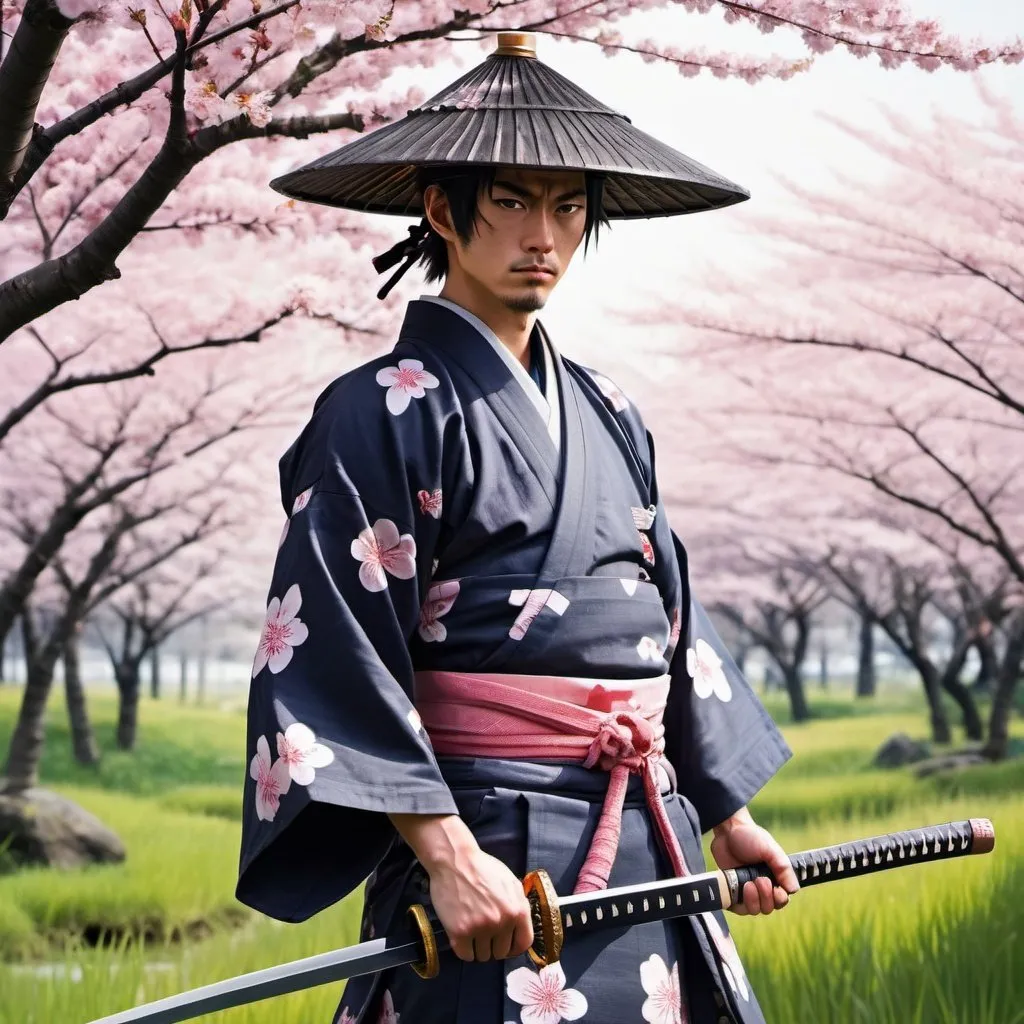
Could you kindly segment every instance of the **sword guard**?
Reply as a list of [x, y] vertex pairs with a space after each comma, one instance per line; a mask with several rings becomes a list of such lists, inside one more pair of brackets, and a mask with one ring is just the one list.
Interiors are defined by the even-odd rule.
[[424, 947], [424, 959], [410, 965], [415, 973], [420, 977], [426, 980], [434, 979], [438, 974], [440, 969], [439, 953], [436, 935], [424, 907], [420, 904], [412, 904], [408, 910]]
[[523, 887], [531, 906], [534, 941], [527, 954], [536, 967], [543, 967], [559, 961], [564, 938], [561, 912], [558, 905], [558, 897], [551, 879], [547, 872], [541, 868], [527, 874], [523, 881]]

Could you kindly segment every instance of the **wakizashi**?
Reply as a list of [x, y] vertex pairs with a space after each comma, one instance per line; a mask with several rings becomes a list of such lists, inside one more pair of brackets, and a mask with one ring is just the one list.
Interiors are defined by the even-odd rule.
[[791, 754], [691, 592], [684, 547], [672, 531], [658, 489], [653, 443], [635, 406], [610, 379], [563, 356], [536, 318], [576, 252], [609, 221], [711, 210], [746, 199], [746, 191], [656, 140], [537, 60], [531, 35], [502, 32], [492, 56], [408, 116], [272, 182], [288, 197], [353, 209], [422, 218], [376, 265], [392, 273], [381, 294], [417, 262], [442, 293], [410, 302], [394, 350], [340, 377], [320, 396], [310, 421], [280, 463], [282, 496], [288, 518], [273, 572], [266, 618], [252, 674], [239, 900], [277, 919], [301, 922], [367, 882], [361, 938], [390, 935], [415, 903], [437, 916], [452, 941], [431, 981], [404, 964], [354, 979], [346, 987], [333, 1024], [550, 1024], [580, 1020], [595, 1024], [753, 1024], [764, 1020], [720, 911], [604, 928], [567, 943], [559, 961], [540, 967], [525, 955], [533, 926], [519, 877], [543, 867], [561, 896], [703, 872], [701, 833], [715, 829], [712, 852], [720, 869], [766, 861], [776, 877], [747, 882], [739, 898], [746, 912], [765, 913], [784, 905], [799, 883], [779, 845], [751, 819], [745, 805]]

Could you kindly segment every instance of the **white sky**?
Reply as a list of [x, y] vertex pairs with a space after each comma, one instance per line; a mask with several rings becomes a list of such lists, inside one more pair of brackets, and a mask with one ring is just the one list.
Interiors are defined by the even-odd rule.
[[[539, 57], [602, 101], [629, 115], [634, 124], [749, 189], [752, 199], [732, 209], [677, 218], [617, 223], [601, 239], [599, 250], [584, 261], [581, 254], [542, 316], [558, 345], [569, 355], [611, 371], [631, 342], [607, 311], [647, 303], [653, 295], [682, 295], [702, 267], [743, 264], [755, 252], [756, 241], [738, 236], [749, 214], [766, 215], [784, 209], [788, 201], [774, 176], [782, 172], [808, 186], [825, 183], [833, 167], [872, 173], [870, 154], [820, 122], [821, 111], [860, 124], [871, 123], [877, 103], [889, 103], [905, 115], [925, 117], [931, 107], [968, 113], [977, 105], [972, 75], [944, 69], [931, 74], [909, 66], [895, 71], [882, 70], [874, 57], [862, 61], [838, 51], [819, 57], [812, 69], [786, 82], [766, 80], [755, 85], [712, 77], [684, 78], [671, 65], [647, 64], [627, 53], [608, 59], [595, 47], [542, 36], [538, 40]], [[718, 15], [693, 16], [674, 6], [637, 16], [619, 26], [626, 40], [653, 37], [678, 46], [693, 45], [742, 53], [802, 55], [799, 39], [781, 31], [767, 37], [748, 25], [726, 25]], [[914, 15], [938, 18], [948, 30], [995, 44], [1024, 34], [1024, 4], [1017, 0], [910, 0]], [[995, 91], [1024, 98], [1024, 65], [992, 67], [980, 72]], [[447, 63], [416, 74], [428, 96], [458, 76], [460, 69]]]

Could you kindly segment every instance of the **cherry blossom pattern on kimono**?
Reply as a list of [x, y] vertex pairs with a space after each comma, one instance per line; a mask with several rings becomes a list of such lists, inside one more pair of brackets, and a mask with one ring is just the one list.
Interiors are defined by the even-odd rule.
[[693, 691], [699, 698], [706, 699], [713, 694], [725, 703], [732, 699], [732, 689], [722, 666], [722, 660], [712, 646], [703, 639], [698, 638], [693, 648], [688, 649], [686, 663], [688, 672], [694, 680]]
[[314, 487], [310, 486], [300, 493], [294, 500], [291, 514], [294, 515], [300, 512], [306, 508], [313, 494]]
[[560, 616], [564, 614], [570, 603], [566, 597], [555, 590], [546, 588], [532, 590], [524, 589], [513, 590], [509, 597], [509, 604], [522, 609], [509, 631], [509, 636], [513, 639], [521, 641], [541, 610], [547, 607]]
[[394, 415], [399, 415], [405, 411], [413, 398], [419, 399], [424, 397], [426, 389], [433, 389], [439, 386], [438, 378], [424, 369], [422, 361], [415, 359], [401, 359], [397, 366], [384, 367], [376, 373], [376, 381], [381, 386], [387, 388], [386, 405], [389, 412]]
[[315, 734], [309, 727], [296, 721], [282, 733], [277, 733], [277, 747], [280, 760], [284, 761], [292, 781], [300, 785], [307, 786], [311, 785], [315, 779], [315, 769], [325, 767], [333, 762], [334, 754], [328, 747], [317, 742]]
[[723, 971], [730, 986], [737, 995], [745, 1001], [749, 1001], [750, 993], [746, 979], [745, 970], [740, 959], [731, 935], [726, 935], [722, 930], [716, 918], [710, 913], [703, 913], [702, 916], [722, 961]]
[[646, 563], [653, 566], [655, 562], [655, 554], [653, 545], [647, 533], [653, 527], [657, 511], [655, 505], [644, 508], [631, 506], [630, 509], [633, 523], [638, 532], [643, 558]]
[[414, 578], [416, 570], [415, 560], [416, 550], [415, 540], [411, 534], [400, 534], [395, 523], [387, 519], [379, 519], [371, 526], [361, 531], [351, 543], [350, 550], [352, 557], [360, 562], [359, 579], [363, 586], [371, 592], [380, 592], [387, 588], [387, 573], [405, 581]]
[[588, 1004], [584, 995], [576, 989], [566, 988], [566, 978], [561, 963], [555, 962], [536, 971], [525, 966], [513, 970], [506, 976], [506, 991], [509, 998], [521, 1006], [521, 1024], [559, 1024], [563, 1021], [574, 1021], [580, 1019], [587, 1012]]
[[658, 659], [661, 655], [662, 651], [657, 641], [648, 636], [643, 636], [638, 643], [636, 648], [637, 652], [641, 659], [645, 661]]
[[272, 761], [268, 739], [262, 735], [257, 739], [256, 752], [250, 764], [250, 775], [256, 783], [255, 800], [258, 820], [272, 822], [279, 808], [280, 798], [288, 792], [292, 783], [307, 786], [315, 781], [315, 769], [327, 766], [334, 761], [334, 753], [324, 745], [317, 742], [315, 734], [304, 723], [294, 722], [282, 733], [277, 733], [278, 758]]
[[640, 980], [647, 997], [641, 1008], [641, 1013], [644, 1020], [650, 1024], [686, 1024], [686, 1019], [682, 1004], [682, 996], [677, 963], [670, 970], [661, 955], [653, 954], [640, 965]]
[[348, 1007], [343, 1007], [341, 1013], [336, 1019], [335, 1024], [356, 1024], [357, 1018], [350, 1013]]
[[260, 821], [272, 822], [279, 808], [281, 797], [288, 792], [292, 781], [287, 763], [280, 757], [272, 762], [269, 744], [265, 736], [261, 735], [257, 740], [256, 752], [250, 764], [250, 777], [256, 782], [255, 801], [257, 816]]
[[425, 602], [421, 609], [418, 633], [425, 642], [441, 642], [447, 638], [447, 630], [445, 624], [439, 621], [441, 617], [451, 610], [460, 591], [460, 584], [457, 579], [433, 584], [428, 590]]
[[610, 404], [615, 412], [622, 412], [629, 408], [629, 401], [616, 384], [604, 375], [590, 371], [591, 377], [604, 397]]
[[286, 592], [282, 600], [274, 596], [269, 603], [251, 674], [253, 679], [267, 666], [272, 674], [280, 673], [291, 661], [294, 648], [304, 643], [308, 636], [308, 627], [297, 617], [302, 601], [299, 584], [293, 584]]
[[442, 489], [436, 489], [429, 491], [422, 489], [417, 494], [420, 511], [423, 515], [427, 515], [435, 519], [439, 519], [442, 512]]
[[681, 633], [681, 612], [678, 607], [673, 610], [671, 620], [671, 624], [668, 645], [666, 649], [668, 656], [672, 653], [678, 644]]
[[396, 1012], [391, 994], [389, 990], [385, 990], [383, 994], [380, 1013], [376, 1024], [399, 1024], [401, 1014]]

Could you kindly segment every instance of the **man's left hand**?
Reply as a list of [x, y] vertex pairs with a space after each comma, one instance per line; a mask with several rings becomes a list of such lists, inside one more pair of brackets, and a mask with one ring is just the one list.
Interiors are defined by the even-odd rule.
[[769, 914], [788, 905], [790, 894], [799, 890], [799, 884], [788, 858], [779, 844], [768, 831], [755, 823], [747, 810], [744, 808], [714, 828], [715, 835], [711, 845], [711, 852], [719, 868], [726, 869], [764, 862], [770, 867], [778, 884], [774, 888], [770, 879], [762, 878], [746, 883], [743, 890], [742, 900], [729, 909], [740, 915]]

